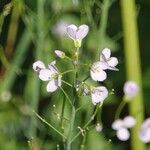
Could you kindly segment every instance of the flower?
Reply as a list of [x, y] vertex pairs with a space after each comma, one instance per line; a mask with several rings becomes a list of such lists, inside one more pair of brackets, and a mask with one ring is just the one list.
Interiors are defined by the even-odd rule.
[[67, 29], [67, 33], [70, 38], [76, 41], [77, 40], [81, 40], [88, 34], [89, 28], [88, 26], [84, 24], [78, 27], [72, 24], [68, 26]]
[[140, 140], [144, 142], [145, 143], [149, 143], [150, 141], [150, 118], [147, 118], [143, 123], [141, 127], [139, 132], [139, 136]]
[[61, 76], [58, 71], [57, 67], [55, 66], [56, 62], [56, 61], [51, 62], [48, 66], [48, 67], [47, 69], [42, 61], [37, 61], [33, 64], [33, 68], [37, 73], [38, 71], [39, 78], [43, 81], [49, 81], [46, 88], [48, 92], [53, 92], [57, 90], [59, 86], [60, 87], [61, 85]]
[[130, 135], [129, 130], [128, 132], [128, 128], [132, 128], [136, 123], [136, 121], [132, 116], [128, 116], [126, 117], [122, 120], [123, 119], [118, 119], [113, 122], [112, 124], [112, 128], [118, 132], [116, 134], [118, 138], [119, 139], [122, 141], [125, 141], [129, 139]]
[[96, 62], [91, 66], [90, 73], [92, 79], [96, 81], [104, 81], [107, 77], [107, 76], [106, 72], [102, 70], [100, 62], [98, 62], [100, 61]]
[[111, 56], [111, 52], [110, 49], [106, 48], [104, 50], [103, 48], [102, 54], [100, 56], [100, 60], [94, 63], [93, 64], [91, 67], [90, 72], [91, 78], [96, 81], [104, 81], [107, 77], [107, 75], [105, 71], [103, 70], [108, 70], [106, 69], [118, 71], [118, 68], [117, 70], [116, 66], [118, 63], [118, 59], [115, 57], [109, 57]]
[[107, 88], [103, 86], [98, 86], [100, 87], [92, 87], [91, 92], [91, 94], [92, 102], [95, 106], [96, 104], [101, 102], [102, 103], [108, 96], [108, 92]]
[[102, 54], [100, 56], [100, 64], [102, 69], [104, 70], [109, 69], [110, 70], [114, 70], [118, 71], [118, 68], [117, 70], [116, 66], [118, 63], [118, 59], [115, 57], [109, 57], [111, 56], [111, 52], [110, 49], [106, 48], [105, 47], [102, 51]]
[[135, 81], [127, 81], [124, 85], [124, 86], [123, 90], [125, 95], [128, 100], [132, 99], [135, 95], [136, 96], [139, 90], [139, 87]]
[[61, 58], [65, 58], [65, 53], [59, 50], [55, 50], [56, 57], [57, 56]]

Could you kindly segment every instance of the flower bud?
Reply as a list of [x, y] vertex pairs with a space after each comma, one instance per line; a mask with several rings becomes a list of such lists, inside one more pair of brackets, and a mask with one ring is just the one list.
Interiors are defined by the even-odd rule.
[[123, 91], [124, 91], [125, 96], [127, 99], [128, 100], [132, 99], [135, 95], [136, 96], [139, 90], [139, 87], [136, 82], [132, 81], [127, 81], [124, 85]]
[[64, 57], [65, 59], [65, 53], [59, 50], [55, 50], [56, 57], [57, 55], [58, 57], [63, 59]]

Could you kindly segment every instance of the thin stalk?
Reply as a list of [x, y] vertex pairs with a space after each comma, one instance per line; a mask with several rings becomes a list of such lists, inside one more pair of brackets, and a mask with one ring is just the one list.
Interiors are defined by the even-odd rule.
[[75, 118], [75, 112], [76, 114], [75, 108], [76, 107], [72, 106], [72, 112], [71, 119], [69, 132], [67, 140], [67, 150], [71, 150], [71, 143], [73, 142], [71, 142], [73, 130]]
[[[93, 121], [97, 113], [100, 106], [98, 105], [97, 105], [95, 110], [93, 114], [86, 124], [83, 126], [83, 130]], [[83, 132], [80, 131], [72, 138], [71, 143]]]
[[60, 88], [68, 100], [68, 101], [72, 106], [72, 103], [68, 95], [61, 86]]
[[115, 118], [116, 119], [118, 119], [119, 118], [122, 111], [126, 103], [126, 101], [122, 100], [116, 111]]
[[139, 41], [138, 37], [137, 20], [136, 8], [135, 4], [135, 0], [121, 0], [120, 2], [121, 6], [122, 16], [123, 27], [124, 35], [124, 46], [125, 52], [124, 50], [126, 62], [126, 68], [127, 80], [133, 80], [137, 82], [137, 83], [140, 87], [141, 88], [138, 94], [134, 99], [134, 100], [129, 103], [129, 109], [130, 115], [134, 115], [135, 118], [137, 123], [136, 124], [134, 128], [132, 128], [131, 140], [131, 144], [132, 150], [144, 150], [145, 148], [144, 144], [139, 140], [138, 133], [144, 117], [143, 98], [141, 79], [142, 76], [141, 71], [141, 66], [139, 50]]
[[40, 116], [34, 111], [33, 112], [40, 120], [51, 128], [64, 138], [66, 139], [66, 136], [64, 135], [54, 127], [44, 119]]
[[99, 50], [100, 52], [103, 47], [104, 49], [105, 44], [104, 46], [104, 42], [106, 35], [106, 30], [107, 26], [108, 16], [109, 9], [112, 3], [111, 0], [103, 0], [103, 2], [101, 6], [101, 16], [100, 20], [99, 33], [99, 37], [97, 38], [99, 38], [98, 42], [99, 40], [98, 47], [98, 55], [95, 56], [99, 56]]
[[[42, 52], [44, 44], [44, 37], [45, 37], [44, 33], [43, 29], [44, 31], [44, 8], [45, 0], [38, 0], [37, 5], [37, 27], [36, 25], [37, 31], [37, 38], [36, 45], [35, 60], [37, 60], [41, 59], [42, 55]], [[32, 94], [32, 101], [31, 106], [33, 110], [37, 111], [38, 107], [40, 88], [40, 81], [37, 75], [35, 74], [34, 73], [33, 80], [32, 82], [36, 85], [34, 89], [34, 92]], [[35, 137], [36, 137], [36, 131], [37, 123], [37, 119], [33, 116], [31, 116], [30, 128], [29, 129], [29, 134]]]
[[16, 42], [16, 37], [18, 29], [18, 23], [21, 11], [20, 13], [19, 8], [19, 4], [17, 3], [20, 3], [16, 1], [15, 3], [14, 1], [14, 6], [12, 11], [10, 23], [8, 33], [6, 44], [5, 50], [6, 56], [8, 59], [9, 59], [12, 54], [14, 48], [15, 40]]

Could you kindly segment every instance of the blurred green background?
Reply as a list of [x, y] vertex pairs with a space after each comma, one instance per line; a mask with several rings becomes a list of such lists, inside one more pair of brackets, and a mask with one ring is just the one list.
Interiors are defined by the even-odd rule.
[[[64, 97], [63, 93], [59, 89], [54, 93], [50, 94], [46, 92], [46, 83], [40, 82], [36, 74], [32, 69], [32, 64], [37, 60], [41, 60], [47, 64], [55, 59], [58, 61], [57, 65], [60, 70], [64, 71], [72, 65], [65, 61], [58, 59], [54, 54], [54, 49], [60, 49], [70, 56], [73, 48], [73, 42], [66, 36], [64, 28], [71, 23], [76, 25], [87, 24], [90, 28], [89, 35], [84, 39], [81, 51], [81, 60], [85, 63], [92, 63], [99, 57], [98, 55], [104, 47], [109, 47], [112, 51], [114, 56], [117, 56], [119, 60], [119, 72], [108, 72], [108, 79], [103, 84], [107, 86], [109, 90], [114, 89], [115, 94], [111, 95], [105, 103], [100, 115], [103, 125], [103, 132], [97, 132], [93, 126], [96, 121], [93, 121], [93, 125], [86, 138], [86, 145], [85, 149], [90, 150], [112, 149], [119, 150], [123, 150], [130, 149], [130, 141], [126, 142], [122, 142], [117, 139], [114, 132], [111, 128], [111, 124], [114, 118], [115, 111], [121, 100], [123, 95], [123, 85], [126, 80], [125, 69], [125, 61], [123, 47], [123, 35], [121, 18], [120, 1], [116, 0], [108, 8], [103, 9], [102, 1], [98, 0], [16, 0], [0, 0], [0, 134], [0, 150], [21, 150], [33, 148], [35, 150], [49, 150], [62, 149], [61, 139], [52, 129], [48, 128], [45, 124], [38, 120], [31, 110], [34, 110], [53, 125], [59, 128], [59, 118], [58, 116], [61, 112], [61, 108]], [[140, 47], [140, 55], [142, 68], [142, 79], [144, 98], [145, 117], [150, 116], [150, 68], [149, 62], [150, 52], [150, 0], [136, 0]], [[82, 97], [79, 103], [85, 105], [83, 109], [78, 115], [75, 123], [82, 126], [92, 112], [93, 108], [89, 98]], [[82, 67], [80, 77], [82, 80], [89, 72]], [[73, 147], [75, 150], [79, 148], [81, 136]], [[128, 114], [128, 109], [126, 106], [121, 115], [124, 116]], [[69, 116], [70, 109], [66, 105], [66, 117]], [[71, 81], [71, 76], [67, 75], [66, 80]], [[65, 90], [70, 91], [66, 85]], [[67, 130], [67, 121], [66, 123], [66, 132]]]

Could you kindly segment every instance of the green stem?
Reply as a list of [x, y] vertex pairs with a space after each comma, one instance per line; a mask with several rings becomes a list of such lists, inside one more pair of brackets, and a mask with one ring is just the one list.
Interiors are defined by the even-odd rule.
[[66, 139], [66, 136], [64, 135], [54, 127], [44, 119], [40, 116], [34, 111], [32, 112], [43, 122], [55, 131], [64, 138]]
[[115, 118], [115, 120], [119, 118], [122, 111], [126, 103], [126, 101], [122, 100], [116, 111]]
[[72, 113], [70, 126], [69, 133], [67, 140], [67, 150], [71, 150], [71, 145], [72, 141], [71, 143], [73, 129], [74, 125], [75, 117], [75, 112], [76, 114], [75, 108], [76, 107], [72, 106]]
[[[100, 106], [101, 105], [97, 105], [95, 110], [93, 114], [86, 124], [83, 126], [83, 129], [85, 129], [94, 119], [97, 113]], [[83, 132], [80, 131], [72, 138], [71, 143]]]
[[68, 100], [71, 105], [72, 105], [72, 103], [68, 95], [61, 86], [60, 88]]
[[[144, 144], [140, 141], [138, 137], [138, 133], [144, 118], [143, 98], [141, 82], [141, 76], [142, 78], [141, 70], [141, 66], [139, 50], [138, 30], [137, 27], [137, 16], [136, 11], [135, 0], [121, 0], [120, 3], [121, 4], [122, 18], [124, 34], [124, 45], [125, 51], [126, 67], [127, 79], [136, 81], [137, 83], [140, 87], [141, 88], [137, 96], [129, 103], [129, 107], [130, 115], [134, 115], [135, 118], [137, 123], [136, 124], [134, 128], [132, 128], [131, 139], [131, 144], [132, 150], [144, 150], [145, 148]], [[139, 112], [141, 113], [136, 113]]]

